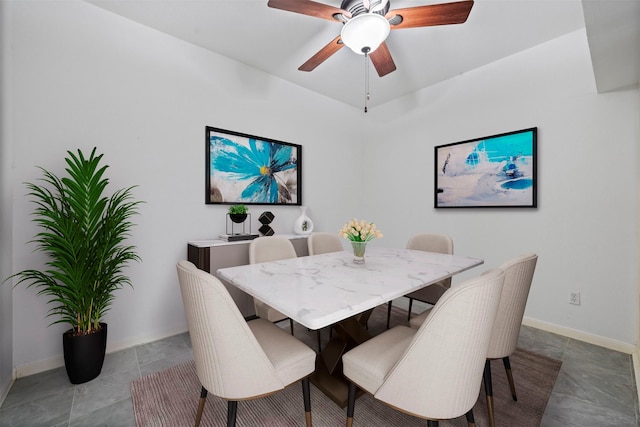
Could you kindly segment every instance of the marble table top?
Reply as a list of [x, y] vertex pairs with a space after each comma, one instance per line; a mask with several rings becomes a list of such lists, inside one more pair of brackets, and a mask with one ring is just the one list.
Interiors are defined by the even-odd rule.
[[483, 260], [469, 257], [403, 249], [370, 246], [366, 249], [365, 264], [354, 264], [352, 251], [346, 251], [219, 269], [217, 274], [245, 292], [269, 305], [310, 329], [319, 329], [370, 309], [423, 287], [482, 264]]

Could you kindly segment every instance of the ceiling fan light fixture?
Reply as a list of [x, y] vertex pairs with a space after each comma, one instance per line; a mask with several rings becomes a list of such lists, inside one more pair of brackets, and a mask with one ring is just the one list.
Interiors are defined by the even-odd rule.
[[382, 15], [375, 13], [365, 13], [356, 16], [347, 21], [344, 25], [341, 32], [341, 38], [343, 43], [356, 53], [361, 55], [375, 51], [386, 39], [390, 32], [390, 24]]

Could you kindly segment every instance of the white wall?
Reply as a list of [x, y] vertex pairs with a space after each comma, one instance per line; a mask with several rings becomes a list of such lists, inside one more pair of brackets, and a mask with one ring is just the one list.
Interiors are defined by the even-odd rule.
[[[187, 240], [211, 238], [224, 231], [224, 207], [204, 205], [204, 126], [209, 125], [302, 144], [304, 148], [304, 203], [318, 230], [337, 230], [348, 218], [361, 215], [380, 224], [386, 236], [374, 244], [401, 245], [416, 230], [433, 230], [452, 234], [458, 253], [484, 257], [488, 268], [524, 251], [537, 251], [540, 259], [526, 316], [631, 346], [637, 341], [638, 251], [634, 235], [638, 227], [637, 184], [638, 162], [638, 90], [596, 96], [584, 32], [575, 33], [371, 111], [365, 118], [359, 109], [350, 108], [79, 1], [32, 1], [13, 4], [13, 172], [13, 271], [44, 265], [44, 259], [25, 244], [38, 231], [28, 218], [33, 206], [25, 198], [24, 182], [38, 179], [36, 164], [60, 173], [66, 149], [98, 147], [105, 155], [114, 189], [137, 184], [136, 196], [145, 201], [132, 239], [144, 261], [128, 269], [135, 288], [120, 291], [108, 317], [110, 350], [124, 347], [186, 330], [175, 274], [175, 261], [186, 256]], [[434, 211], [433, 206], [433, 146], [533, 126], [539, 126], [539, 210]], [[32, 290], [19, 287], [14, 292], [13, 362], [20, 376], [61, 364], [61, 325], [48, 327], [47, 303]], [[276, 232], [288, 232], [299, 211], [293, 207], [274, 208]], [[566, 304], [568, 289], [582, 291], [581, 307]]]
[[[392, 117], [382, 126], [372, 126], [368, 143], [369, 164], [373, 166], [366, 171], [368, 210], [385, 232], [388, 243], [403, 244], [412, 233], [419, 230], [449, 233], [454, 239], [456, 253], [485, 258], [485, 267], [493, 267], [519, 254], [532, 251], [539, 254], [538, 266], [525, 315], [528, 319], [602, 338], [601, 342], [629, 350], [629, 344], [637, 344], [638, 286], [638, 178], [640, 155], [638, 89], [596, 95], [585, 32], [578, 31], [374, 110], [371, 114]], [[434, 210], [433, 205], [433, 147], [439, 145], [538, 126], [538, 174], [539, 180], [538, 209], [466, 210]], [[569, 290], [581, 291], [582, 305], [575, 306], [567, 304]], [[381, 118], [373, 118], [372, 123], [381, 123]]]
[[11, 111], [11, 61], [11, 2], [5, 1], [0, 1], [0, 65], [0, 119], [0, 403], [8, 391], [12, 378], [13, 361], [12, 356], [12, 342], [13, 338], [12, 329], [12, 290], [9, 283], [1, 284], [3, 280], [11, 274], [12, 247], [11, 216]]
[[[109, 351], [187, 330], [175, 272], [175, 262], [186, 257], [187, 241], [215, 237], [225, 231], [226, 206], [204, 205], [204, 138], [206, 125], [303, 144], [303, 200], [317, 229], [337, 230], [360, 204], [360, 196], [344, 192], [345, 186], [362, 176], [362, 169], [348, 161], [355, 156], [353, 142], [360, 138], [356, 124], [362, 118], [361, 112], [132, 22], [81, 1], [32, 1], [14, 3], [14, 104], [13, 161], [14, 271], [44, 265], [43, 256], [32, 253], [33, 245], [25, 245], [38, 230], [28, 218], [34, 206], [25, 198], [24, 182], [39, 178], [38, 165], [61, 174], [67, 149], [99, 147], [108, 165], [113, 189], [136, 184], [135, 196], [144, 201], [131, 242], [137, 246], [143, 261], [128, 270], [135, 288], [119, 291], [109, 316]], [[61, 335], [66, 325], [48, 326], [46, 299], [36, 295], [36, 290], [18, 286], [14, 292], [14, 361], [20, 376], [61, 363]], [[289, 232], [300, 211], [298, 207], [274, 207], [276, 232]], [[265, 207], [250, 208], [255, 220]]]

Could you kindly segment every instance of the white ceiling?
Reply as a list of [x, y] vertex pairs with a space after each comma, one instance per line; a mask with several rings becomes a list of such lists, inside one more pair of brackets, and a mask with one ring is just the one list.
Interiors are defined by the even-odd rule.
[[[476, 0], [466, 24], [395, 30], [386, 41], [398, 70], [381, 78], [370, 68], [370, 108], [461, 74], [584, 27], [586, 20], [588, 38], [591, 48], [599, 90], [604, 91], [637, 84], [640, 73], [640, 0]], [[301, 72], [296, 69], [339, 34], [342, 24], [267, 7], [267, 0], [85, 0], [90, 3], [132, 20], [256, 68], [354, 107], [362, 108], [364, 101], [364, 79], [365, 65], [363, 57], [343, 48], [311, 72]], [[391, 0], [391, 9], [446, 2], [434, 0]], [[317, 0], [339, 8], [341, 0]]]

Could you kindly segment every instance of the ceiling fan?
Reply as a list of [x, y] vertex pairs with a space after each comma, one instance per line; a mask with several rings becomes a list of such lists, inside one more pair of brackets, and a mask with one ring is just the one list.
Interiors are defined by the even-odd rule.
[[298, 68], [301, 71], [311, 71], [330, 57], [345, 45], [358, 54], [368, 55], [380, 78], [394, 71], [396, 67], [385, 41], [390, 30], [464, 23], [467, 19], [474, 2], [470, 0], [447, 3], [427, 5], [390, 10], [390, 0], [343, 0], [340, 8], [308, 0], [268, 0], [268, 6], [274, 8], [343, 23], [342, 33], [334, 39]]

